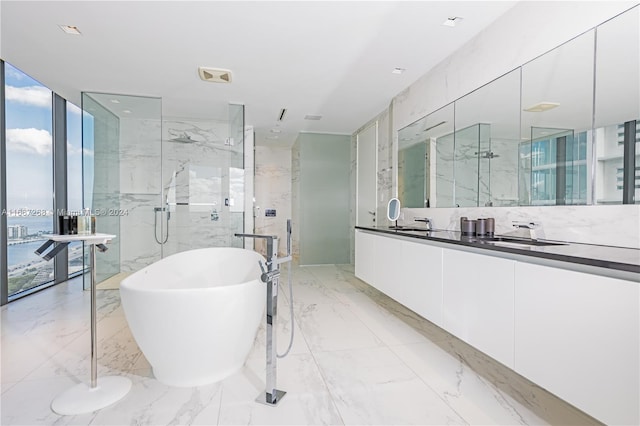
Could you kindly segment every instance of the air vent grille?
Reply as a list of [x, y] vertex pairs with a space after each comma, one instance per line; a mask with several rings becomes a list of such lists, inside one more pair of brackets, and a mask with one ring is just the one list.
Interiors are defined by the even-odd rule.
[[219, 69], [203, 67], [199, 67], [198, 72], [200, 77], [203, 81], [219, 83], [230, 83], [232, 80], [232, 74], [230, 70], [223, 69]]

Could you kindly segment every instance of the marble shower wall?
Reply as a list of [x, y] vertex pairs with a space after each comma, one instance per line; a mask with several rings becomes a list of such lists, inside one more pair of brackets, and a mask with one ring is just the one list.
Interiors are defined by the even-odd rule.
[[121, 241], [120, 250], [120, 272], [134, 272], [161, 258], [161, 248], [154, 238], [154, 207], [161, 205], [161, 180], [162, 124], [160, 120], [144, 119], [146, 120], [120, 118], [120, 144], [119, 149], [120, 183], [118, 203], [123, 214], [120, 218], [120, 232], [117, 238]]
[[[105, 214], [114, 209], [119, 209], [120, 205], [119, 201], [120, 169], [118, 160], [120, 147], [119, 143], [120, 125], [116, 117], [90, 96], [85, 95], [83, 99], [85, 107], [92, 107], [94, 120], [93, 155], [83, 154], [84, 167], [90, 172], [84, 172], [84, 200], [96, 215], [96, 228], [98, 232], [116, 234], [118, 237], [111, 241], [109, 250], [98, 257], [95, 269], [98, 283], [118, 273], [120, 265], [120, 249], [121, 245], [119, 216]], [[91, 178], [91, 167], [93, 171], [93, 182]]]
[[[229, 133], [229, 122], [220, 120], [192, 120], [166, 119], [163, 123], [163, 196], [170, 204], [169, 237], [163, 249], [163, 256], [197, 248], [228, 246], [242, 247], [243, 241], [232, 234], [243, 231], [244, 194], [233, 191], [234, 187], [242, 188], [243, 147], [235, 142], [231, 145], [228, 141]], [[170, 205], [174, 203], [189, 203], [189, 205]]]
[[[294, 150], [283, 147], [277, 147], [255, 146], [255, 233], [260, 234], [277, 235], [279, 239], [279, 251], [278, 256], [286, 256], [286, 240], [286, 220], [292, 218], [292, 185], [300, 181], [292, 179], [292, 159]], [[296, 223], [292, 223], [293, 233], [292, 237], [293, 243], [292, 251], [295, 257], [298, 257], [299, 237], [299, 231]], [[266, 246], [264, 240], [256, 240], [255, 245], [256, 249], [266, 256]], [[276, 209], [276, 217], [266, 217], [266, 209]], [[299, 155], [298, 157], [297, 175], [299, 179]]]
[[[177, 119], [149, 120], [120, 119], [120, 143], [118, 157], [120, 167], [119, 180], [119, 192], [115, 201], [124, 214], [120, 218], [120, 272], [133, 272], [165, 256], [190, 249], [219, 246], [242, 246], [242, 240], [232, 236], [243, 229], [245, 197], [244, 193], [243, 146], [228, 143], [229, 122], [220, 120], [189, 120]], [[170, 217], [167, 223], [165, 215], [154, 211], [154, 207], [164, 207], [166, 202], [170, 203]], [[158, 242], [165, 238], [168, 242], [162, 247]], [[191, 205], [176, 205], [176, 203], [188, 203]]]

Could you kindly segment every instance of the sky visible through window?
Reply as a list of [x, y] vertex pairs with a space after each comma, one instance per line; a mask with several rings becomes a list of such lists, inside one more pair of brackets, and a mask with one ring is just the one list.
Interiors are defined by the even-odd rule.
[[[7, 203], [10, 208], [52, 209], [52, 93], [53, 92], [6, 62], [5, 66], [6, 120], [7, 148], [8, 155], [7, 168]], [[69, 166], [68, 171], [69, 175], [81, 176], [81, 162], [82, 150], [81, 145], [80, 108], [68, 103], [68, 131], [67, 150]], [[81, 183], [76, 187], [70, 185], [69, 198], [81, 197]], [[75, 199], [73, 204], [78, 204]]]
[[[7, 216], [9, 294], [13, 295], [53, 280], [53, 262], [47, 262], [33, 253], [46, 239], [46, 235], [53, 232], [54, 218], [58, 215], [53, 210], [53, 194], [52, 91], [9, 64], [5, 63], [6, 146], [7, 208]], [[82, 165], [81, 112], [79, 108], [67, 103], [67, 149], [68, 199], [70, 208], [82, 209]], [[73, 256], [70, 255], [70, 271], [82, 270], [82, 247], [73, 247]]]

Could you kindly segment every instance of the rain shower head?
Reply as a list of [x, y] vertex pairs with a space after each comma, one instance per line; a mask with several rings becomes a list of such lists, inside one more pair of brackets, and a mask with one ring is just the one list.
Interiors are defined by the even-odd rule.
[[175, 138], [170, 139], [170, 141], [182, 143], [192, 143], [197, 142], [191, 138], [188, 134], [184, 133], [180, 136]]

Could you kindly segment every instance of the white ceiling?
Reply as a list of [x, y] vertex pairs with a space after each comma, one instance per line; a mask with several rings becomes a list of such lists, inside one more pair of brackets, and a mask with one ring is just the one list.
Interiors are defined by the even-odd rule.
[[[516, 1], [394, 1], [390, 2], [230, 1], [2, 1], [0, 5], [0, 57], [28, 74], [70, 101], [79, 105], [82, 91], [162, 97], [163, 116], [202, 119], [227, 119], [229, 103], [243, 103], [246, 108], [246, 123], [255, 127], [258, 144], [290, 145], [299, 132], [350, 134], [387, 107], [391, 99], [456, 50], [514, 5]], [[229, 85], [204, 82], [197, 77], [198, 66], [226, 68], [232, 70], [233, 82]], [[75, 25], [83, 33], [79, 36], [65, 34], [57, 25]], [[453, 16], [465, 18], [454, 28], [443, 26], [442, 21]], [[306, 114], [323, 116], [319, 121], [303, 120]], [[407, 69], [402, 75], [391, 74], [395, 66]], [[281, 108], [287, 108], [283, 122], [277, 121]], [[281, 134], [270, 133], [273, 128], [280, 128]], [[277, 135], [277, 140], [265, 139]]]

